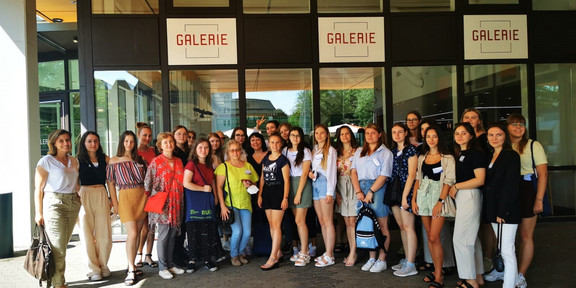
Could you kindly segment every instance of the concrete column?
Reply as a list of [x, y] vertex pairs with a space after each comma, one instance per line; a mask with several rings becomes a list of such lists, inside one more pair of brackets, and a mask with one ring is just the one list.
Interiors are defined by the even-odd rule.
[[37, 43], [35, 11], [36, 4], [34, 0], [11, 0], [0, 2], [0, 57], [2, 65], [0, 65], [0, 129], [2, 136], [0, 143], [0, 151], [2, 151], [2, 163], [0, 167], [0, 193], [13, 193], [13, 234], [15, 250], [19, 250], [29, 245], [34, 219], [34, 206], [33, 202], [35, 168], [40, 156], [38, 76]]

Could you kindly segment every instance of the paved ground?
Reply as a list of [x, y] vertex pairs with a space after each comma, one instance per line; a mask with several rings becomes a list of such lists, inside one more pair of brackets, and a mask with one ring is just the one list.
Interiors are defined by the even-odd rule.
[[[213, 272], [202, 269], [194, 273], [177, 276], [171, 280], [163, 280], [157, 275], [158, 270], [147, 267], [143, 268], [144, 276], [134, 287], [282, 287], [353, 287], [357, 286], [372, 287], [428, 287], [422, 280], [423, 274], [406, 278], [395, 277], [390, 269], [380, 273], [361, 272], [361, 263], [350, 269], [339, 263], [345, 255], [337, 255], [337, 265], [325, 268], [317, 268], [311, 265], [304, 267], [293, 267], [289, 261], [283, 263], [279, 269], [266, 272], [260, 270], [259, 266], [265, 262], [265, 257], [252, 258], [250, 263], [241, 267], [233, 267], [227, 260], [220, 265], [220, 270]], [[576, 222], [545, 222], [538, 224], [536, 231], [536, 253], [533, 264], [527, 276], [529, 287], [575, 287], [576, 271]], [[69, 244], [66, 275], [70, 287], [123, 287], [124, 271], [126, 264], [123, 242], [114, 244], [109, 266], [113, 272], [110, 278], [94, 282], [88, 281], [85, 276], [82, 247], [78, 241], [74, 241]], [[18, 251], [14, 257], [0, 260], [0, 287], [37, 287], [38, 283], [22, 269], [24, 251]], [[445, 278], [445, 287], [454, 287], [457, 280], [457, 272]], [[393, 231], [391, 251], [397, 251], [400, 245], [397, 231]], [[501, 287], [502, 282], [486, 283], [485, 288]], [[391, 254], [388, 264], [396, 264], [399, 257]], [[359, 262], [366, 260], [365, 255]]]

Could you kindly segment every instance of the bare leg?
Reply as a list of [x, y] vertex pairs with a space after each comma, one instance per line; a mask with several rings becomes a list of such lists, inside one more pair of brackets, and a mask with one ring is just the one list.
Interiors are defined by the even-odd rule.
[[306, 220], [307, 208], [293, 208], [292, 210], [295, 218], [295, 222], [297, 226], [298, 233], [301, 245], [301, 251], [299, 251], [303, 254], [308, 254], [308, 229], [306, 224]]
[[521, 224], [519, 225], [520, 243], [519, 247], [518, 260], [519, 266], [518, 272], [526, 275], [527, 270], [529, 267], [533, 258], [534, 252], [534, 244], [533, 237], [536, 224], [537, 220], [537, 216], [534, 216], [530, 218], [523, 218]]

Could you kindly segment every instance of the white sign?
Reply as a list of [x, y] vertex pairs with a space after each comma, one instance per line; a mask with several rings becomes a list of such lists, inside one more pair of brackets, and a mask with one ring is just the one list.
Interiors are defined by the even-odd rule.
[[237, 64], [236, 20], [232, 18], [190, 19], [172, 18], [174, 19], [167, 19], [168, 65], [194, 65], [217, 64]]
[[480, 59], [524, 59], [528, 58], [528, 44], [527, 21], [526, 15], [464, 15], [464, 40], [465, 60]]
[[384, 43], [384, 17], [351, 17], [349, 18], [339, 17], [337, 18], [318, 18], [319, 42], [319, 60], [322, 63], [339, 62], [385, 62]]

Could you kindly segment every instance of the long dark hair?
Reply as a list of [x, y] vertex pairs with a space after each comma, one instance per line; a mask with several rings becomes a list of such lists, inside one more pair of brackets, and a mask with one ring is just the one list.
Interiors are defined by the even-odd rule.
[[[408, 133], [407, 137], [405, 137], [404, 142], [404, 147], [406, 147], [410, 145], [410, 130], [406, 124], [402, 122], [396, 122], [392, 127], [390, 131], [391, 136], [392, 134], [392, 129], [395, 127], [399, 127], [403, 129], [404, 131]], [[392, 149], [398, 148], [398, 144], [394, 141], [392, 139], [391, 148]]]
[[[376, 149], [378, 149], [381, 145], [385, 145], [386, 147], [386, 134], [384, 130], [381, 127], [374, 123], [370, 123], [366, 126], [365, 130], [369, 129], [373, 129], [377, 131], [377, 132], [381, 134], [381, 136], [378, 140], [378, 143]], [[361, 151], [360, 157], [364, 157], [365, 156], [370, 152], [375, 152], [370, 150], [370, 144], [366, 141], [364, 141], [363, 147]]]
[[[490, 130], [492, 128], [497, 128], [502, 130], [505, 134], [505, 140], [502, 146], [502, 150], [512, 150], [511, 142], [506, 124], [502, 122], [493, 122], [495, 123], [490, 123], [487, 127], [486, 131]], [[490, 145], [492, 152], [494, 151], [494, 148]]]
[[221, 144], [220, 137], [218, 134], [214, 133], [209, 133], [207, 138], [209, 142], [210, 138], [216, 137], [219, 142], [219, 148], [215, 150], [217, 151], [212, 151], [212, 152], [222, 163], [224, 160], [224, 145]]
[[[176, 131], [180, 129], [184, 129], [186, 132], [186, 136], [188, 136], [188, 131], [189, 131], [185, 126], [181, 125], [176, 125], [178, 126], [175, 126], [172, 132], [172, 135], [175, 135]], [[189, 153], [190, 149], [190, 148], [188, 145], [188, 141], [185, 141], [184, 144], [184, 148], [183, 152], [188, 153]], [[175, 139], [174, 139], [176, 147], [175, 148], [181, 149], [178, 147], [178, 143], [176, 143]]]
[[338, 156], [342, 156], [344, 151], [343, 150], [343, 144], [341, 141], [340, 136], [343, 129], [348, 129], [351, 136], [350, 143], [351, 147], [354, 149], [358, 148], [358, 144], [356, 139], [352, 130], [349, 126], [345, 125], [340, 127], [339, 127], [336, 132], [336, 146], [337, 154]]
[[424, 155], [430, 151], [430, 147], [426, 141], [426, 135], [432, 131], [435, 131], [438, 137], [438, 145], [437, 145], [439, 153], [442, 155], [450, 155], [452, 154], [448, 148], [443, 137], [443, 133], [437, 125], [431, 125], [426, 131], [424, 136], [424, 141], [422, 145], [422, 150], [421, 154]]
[[251, 142], [250, 144], [251, 139], [255, 137], [260, 139], [262, 144], [262, 146], [261, 148], [263, 152], [266, 152], [268, 149], [264, 138], [262, 134], [257, 132], [253, 132], [247, 140], [245, 140], [245, 142], [248, 141], [249, 145], [249, 147], [246, 151], [248, 155], [253, 155], [255, 151], [254, 150], [251, 146]]
[[[422, 117], [419, 111], [415, 110], [411, 111], [406, 114], [406, 120], [408, 116], [408, 115], [412, 114], [416, 115], [420, 123], [418, 125], [417, 131], [417, 135], [415, 135], [417, 142], [423, 142], [424, 140], [422, 136], [420, 126], [422, 121]], [[411, 130], [409, 134], [409, 136], [414, 136], [412, 135], [411, 134]]]
[[84, 161], [88, 163], [90, 163], [91, 162], [89, 154], [87, 149], [86, 148], [85, 143], [88, 136], [93, 135], [97, 137], [98, 139], [99, 144], [98, 148], [96, 152], [97, 159], [100, 161], [101, 158], [106, 156], [103, 152], [102, 146], [100, 144], [100, 138], [98, 134], [94, 131], [86, 131], [82, 136], [79, 143], [78, 144], [77, 153], [77, 157], [80, 161]]
[[119, 141], [116, 156], [118, 157], [122, 157], [125, 153], [126, 151], [123, 143], [126, 137], [131, 136], [133, 137], [135, 144], [130, 154], [132, 160], [144, 165], [146, 165], [146, 162], [137, 154], [138, 140], [138, 139], [132, 130], [128, 130], [121, 133]]
[[[296, 126], [290, 129], [290, 134], [294, 131], [296, 131], [300, 136], [300, 141], [297, 147], [296, 146], [297, 154], [294, 164], [296, 165], [294, 166], [299, 166], [302, 162], [304, 158], [304, 150], [306, 146], [304, 139], [304, 133], [301, 127]], [[287, 145], [288, 150], [293, 148], [292, 142], [289, 139]]]
[[207, 143], [207, 144], [209, 148], [209, 152], [206, 158], [205, 159], [205, 163], [206, 167], [211, 168], [213, 165], [212, 150], [211, 145], [207, 138], [202, 137], [197, 139], [194, 143], [191, 148], [191, 151], [189, 156], [189, 160], [193, 161], [194, 163], [198, 164], [199, 162], [198, 156], [196, 150], [198, 145], [202, 143]]
[[248, 140], [248, 136], [245, 129], [241, 127], [235, 127], [232, 132], [230, 139], [234, 139], [235, 141], [235, 135], [237, 131], [243, 131], [245, 136], [244, 138], [244, 142], [241, 144], [241, 148], [245, 150], [243, 151], [247, 151], [250, 147], [248, 146], [250, 146], [247, 140]]
[[[507, 117], [507, 125], [510, 125], [514, 123], [521, 123], [526, 124], [526, 120], [524, 116], [520, 114], [512, 114]], [[523, 154], [526, 144], [527, 146], [528, 140], [527, 133], [527, 127], [521, 139], [518, 144], [518, 152], [519, 154]]]
[[[454, 132], [455, 132], [457, 128], [462, 127], [471, 135], [471, 140], [467, 143], [466, 148], [467, 150], [472, 149], [480, 149], [478, 144], [478, 140], [477, 140], [475, 131], [471, 124], [467, 122], [460, 122], [454, 125]], [[458, 156], [462, 153], [460, 145], [455, 142], [454, 143], [454, 147], [455, 155]]]

